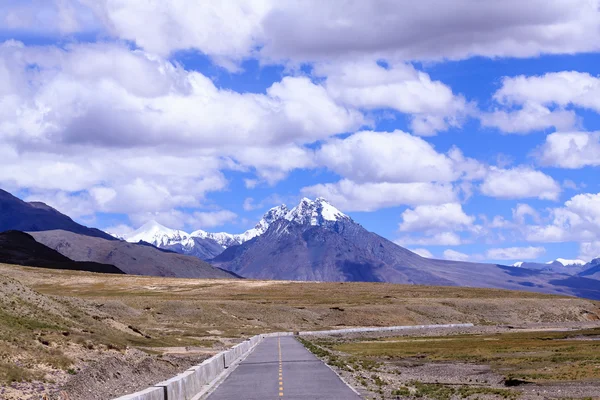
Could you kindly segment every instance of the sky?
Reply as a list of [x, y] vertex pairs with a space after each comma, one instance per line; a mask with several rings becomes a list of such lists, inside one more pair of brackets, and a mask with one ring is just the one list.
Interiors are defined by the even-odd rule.
[[543, 0], [484, 2], [477, 0], [366, 1], [352, 0], [225, 0], [217, 2], [190, 0], [0, 0], [0, 187], [26, 200], [43, 201], [83, 223], [122, 235], [152, 219], [176, 229], [239, 232], [252, 227], [269, 208], [284, 203], [292, 207], [303, 197], [323, 197], [369, 230], [427, 257], [509, 264], [518, 261], [548, 261], [560, 257], [588, 260], [600, 256], [600, 0]]

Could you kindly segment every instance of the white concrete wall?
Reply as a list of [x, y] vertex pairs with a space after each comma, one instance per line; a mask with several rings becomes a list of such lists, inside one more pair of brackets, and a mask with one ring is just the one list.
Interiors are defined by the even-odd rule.
[[221, 352], [180, 374], [166, 381], [158, 383], [152, 387], [139, 392], [121, 397], [114, 400], [191, 400], [207, 385], [215, 379], [230, 365], [248, 352], [263, 339], [263, 335], [257, 335], [247, 340], [238, 344], [229, 350]]
[[299, 336], [316, 335], [324, 335], [339, 334], [350, 333], [373, 332], [401, 331], [405, 330], [424, 329], [447, 328], [458, 328], [473, 327], [474, 325], [470, 323], [466, 324], [456, 324], [434, 325], [425, 325], [403, 326], [381, 327], [370, 327], [352, 328], [335, 330], [321, 331], [307, 331], [299, 332]]

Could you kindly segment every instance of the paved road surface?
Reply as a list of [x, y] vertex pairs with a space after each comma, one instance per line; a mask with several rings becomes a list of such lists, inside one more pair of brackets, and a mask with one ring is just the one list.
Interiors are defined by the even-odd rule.
[[208, 398], [208, 400], [257, 400], [280, 399], [356, 400], [360, 399], [336, 374], [292, 337], [265, 338], [254, 350], [225, 380]]

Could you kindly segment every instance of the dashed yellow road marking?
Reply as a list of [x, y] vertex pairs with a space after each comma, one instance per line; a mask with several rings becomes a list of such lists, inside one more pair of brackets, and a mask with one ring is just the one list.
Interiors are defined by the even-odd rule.
[[283, 389], [282, 365], [282, 358], [281, 345], [281, 341], [279, 337], [278, 339], [278, 350], [279, 368], [278, 372], [279, 378], [278, 377], [279, 383], [279, 397], [283, 397], [284, 394]]

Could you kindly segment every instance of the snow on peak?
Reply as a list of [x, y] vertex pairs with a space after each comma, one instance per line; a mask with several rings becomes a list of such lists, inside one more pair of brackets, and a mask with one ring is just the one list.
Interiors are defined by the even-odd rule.
[[122, 237], [127, 241], [133, 243], [137, 243], [141, 241], [147, 242], [159, 247], [169, 245], [175, 243], [188, 242], [190, 235], [183, 231], [168, 228], [153, 220], [146, 223], [136, 230]]
[[520, 262], [516, 262], [511, 266], [516, 267], [520, 267], [524, 264], [523, 263], [521, 260]]
[[319, 225], [323, 225], [327, 221], [336, 221], [350, 218], [329, 203], [326, 199], [320, 197], [313, 201], [307, 198], [303, 198], [298, 205], [288, 212], [286, 214], [284, 218], [288, 220], [302, 224]]
[[573, 260], [568, 259], [558, 258], [554, 261], [558, 262], [564, 266], [581, 265], [585, 265], [586, 263], [585, 261], [577, 259], [571, 259]]

